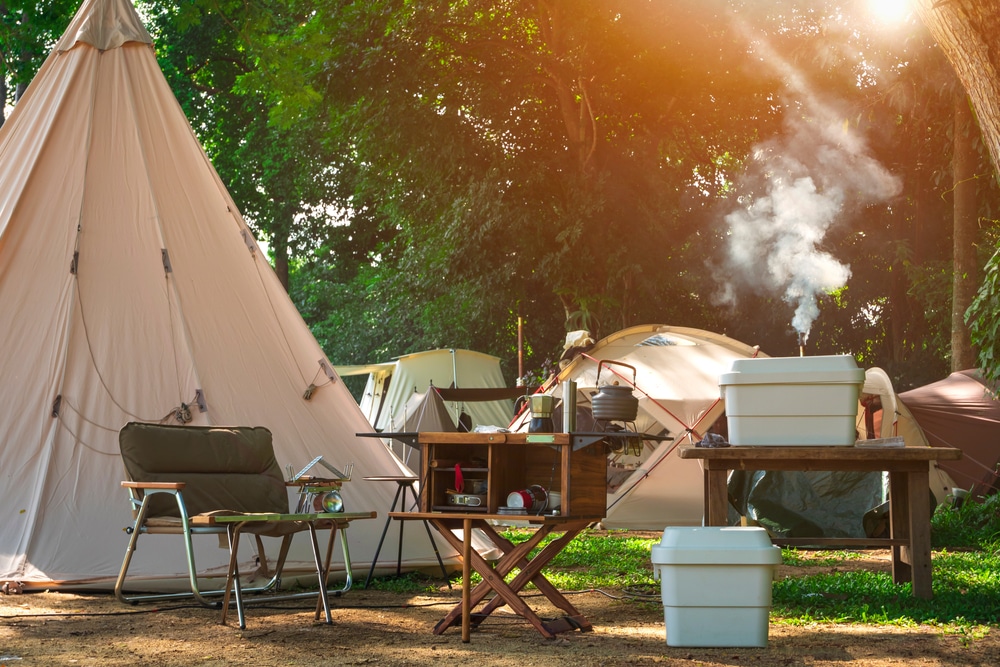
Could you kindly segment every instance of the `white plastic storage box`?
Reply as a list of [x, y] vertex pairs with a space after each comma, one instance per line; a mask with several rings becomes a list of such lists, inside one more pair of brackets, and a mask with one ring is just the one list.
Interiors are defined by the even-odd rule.
[[720, 390], [726, 406], [730, 443], [736, 445], [853, 445], [857, 439], [856, 425], [859, 395], [865, 380], [865, 373], [850, 355], [830, 355], [826, 356], [735, 359], [730, 372], [720, 375]]
[[781, 562], [781, 549], [772, 545], [765, 529], [758, 527], [667, 527], [658, 546], [653, 544], [651, 558], [655, 575], [661, 582], [667, 645], [678, 647], [767, 647], [772, 585], [775, 567]]

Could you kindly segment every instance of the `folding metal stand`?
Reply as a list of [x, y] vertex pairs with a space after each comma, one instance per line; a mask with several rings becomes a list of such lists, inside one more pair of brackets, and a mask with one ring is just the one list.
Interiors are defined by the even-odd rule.
[[[412, 496], [412, 507], [417, 505], [418, 500], [414, 486], [418, 479], [414, 476], [379, 476], [377, 477], [365, 477], [365, 481], [391, 481], [397, 483], [397, 489], [389, 512], [395, 512], [398, 504], [399, 512], [407, 512], [407, 495]], [[377, 563], [379, 555], [390, 525], [394, 518], [388, 515], [363, 588], [368, 589]], [[445, 580], [451, 590], [451, 582], [427, 520], [423, 520], [424, 526]], [[399, 530], [397, 550], [397, 566], [396, 575], [400, 577], [403, 536], [403, 530], [405, 519], [397, 518], [399, 525]]]

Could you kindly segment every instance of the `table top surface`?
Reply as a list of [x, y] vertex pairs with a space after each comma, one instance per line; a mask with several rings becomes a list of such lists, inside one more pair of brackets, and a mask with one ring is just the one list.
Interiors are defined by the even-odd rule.
[[492, 521], [507, 522], [527, 522], [533, 524], [552, 524], [587, 523], [599, 521], [604, 518], [600, 516], [534, 515], [523, 515], [491, 514], [471, 512], [390, 512], [389, 516], [393, 518], [454, 521], [454, 520]]
[[708, 447], [682, 446], [678, 450], [681, 459], [730, 460], [750, 460], [827, 461], [911, 461], [956, 460], [962, 457], [962, 451], [956, 448], [932, 447], [809, 446], [789, 445], [777, 446], [738, 446], [733, 445], [726, 447]]
[[390, 481], [402, 483], [414, 483], [420, 480], [417, 476], [409, 475], [401, 475], [397, 476], [367, 476], [363, 478], [367, 481]]

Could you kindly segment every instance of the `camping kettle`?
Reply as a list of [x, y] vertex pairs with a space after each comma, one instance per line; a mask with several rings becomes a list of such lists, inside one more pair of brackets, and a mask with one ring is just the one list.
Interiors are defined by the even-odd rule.
[[633, 366], [620, 362], [605, 360], [600, 360], [598, 367], [597, 381], [598, 391], [592, 395], [591, 404], [594, 419], [600, 421], [618, 421], [631, 422], [635, 421], [638, 411], [638, 400], [633, 394], [632, 387], [614, 384], [600, 385], [600, 376], [602, 367], [606, 364], [619, 364], [632, 370], [633, 374], [632, 386], [635, 384], [636, 370]]

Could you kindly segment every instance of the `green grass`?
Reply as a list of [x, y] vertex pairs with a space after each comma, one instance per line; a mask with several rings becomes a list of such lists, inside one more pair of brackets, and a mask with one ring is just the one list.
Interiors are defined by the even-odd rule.
[[[894, 584], [890, 575], [867, 570], [827, 572], [833, 566], [863, 557], [859, 552], [845, 551], [812, 552], [783, 549], [783, 563], [801, 569], [803, 574], [777, 580], [773, 583], [771, 621], [793, 625], [814, 623], [853, 623], [904, 626], [928, 624], [941, 626], [943, 632], [960, 634], [971, 640], [1000, 625], [1000, 498], [994, 495], [981, 503], [967, 503], [961, 509], [939, 508], [932, 519], [933, 569], [933, 600], [914, 599], [909, 584]], [[599, 590], [615, 596], [659, 602], [659, 585], [654, 579], [650, 555], [657, 538], [639, 538], [627, 531], [598, 532], [583, 531], [545, 569], [546, 576], [560, 591]], [[434, 590], [441, 583], [414, 573], [401, 578], [377, 579], [372, 584], [378, 589], [405, 592]], [[529, 530], [511, 529], [501, 533], [514, 544], [529, 538]], [[473, 573], [474, 584], [480, 577]], [[809, 573], [822, 568], [823, 572]]]
[[[974, 637], [986, 627], [1000, 625], [1000, 496], [993, 495], [978, 503], [967, 503], [960, 508], [939, 507], [932, 518], [933, 572], [933, 600], [913, 599], [910, 584], [893, 584], [891, 575], [864, 571], [849, 571], [789, 577], [773, 583], [772, 619], [783, 623], [800, 624], [819, 622], [862, 623], [907, 626], [917, 624], [936, 624], [948, 631]], [[822, 565], [829, 566], [851, 558], [851, 552], [829, 552], [813, 554], [807, 559], [794, 550], [783, 550], [783, 563], [806, 568]]]

